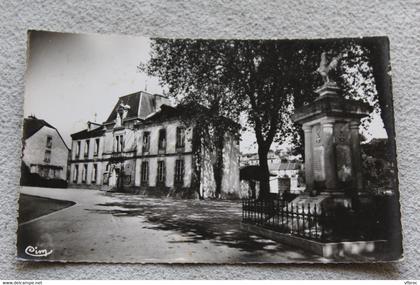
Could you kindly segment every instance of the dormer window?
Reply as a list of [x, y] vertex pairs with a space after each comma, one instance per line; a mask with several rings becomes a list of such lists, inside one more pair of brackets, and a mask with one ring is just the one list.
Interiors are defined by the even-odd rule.
[[124, 105], [122, 102], [117, 109], [116, 122], [115, 127], [121, 127], [123, 123], [123, 120], [127, 117], [128, 111], [130, 108], [130, 106], [128, 105]]

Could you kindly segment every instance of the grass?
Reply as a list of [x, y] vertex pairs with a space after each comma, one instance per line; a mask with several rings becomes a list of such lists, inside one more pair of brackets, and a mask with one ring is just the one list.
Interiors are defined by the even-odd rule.
[[20, 224], [31, 220], [51, 213], [71, 206], [75, 204], [74, 202], [70, 201], [57, 200], [53, 199], [23, 194], [20, 194], [19, 201], [19, 212], [18, 223]]

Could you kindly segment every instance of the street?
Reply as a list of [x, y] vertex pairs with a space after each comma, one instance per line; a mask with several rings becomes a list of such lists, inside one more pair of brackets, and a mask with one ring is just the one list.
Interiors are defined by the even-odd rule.
[[25, 248], [30, 246], [53, 251], [49, 255], [41, 258], [46, 260], [82, 262], [96, 261], [103, 262], [195, 263], [237, 263], [246, 262], [267, 263], [290, 262], [327, 262], [328, 260], [314, 254], [245, 232], [240, 229], [241, 213], [241, 201], [195, 200], [177, 200], [169, 198], [150, 198], [138, 195], [102, 192], [97, 190], [21, 187], [21, 193], [29, 195], [59, 200], [71, 201], [75, 204], [25, 222], [19, 225], [18, 256], [27, 259], [32, 258], [25, 253]]

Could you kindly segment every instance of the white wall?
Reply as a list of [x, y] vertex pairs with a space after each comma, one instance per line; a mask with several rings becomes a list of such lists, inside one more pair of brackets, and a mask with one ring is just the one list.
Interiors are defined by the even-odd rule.
[[[61, 138], [56, 130], [50, 127], [44, 126], [38, 131], [26, 140], [24, 144], [23, 156], [22, 160], [29, 168], [31, 164], [36, 164], [57, 166], [61, 166], [63, 169], [60, 173], [59, 178], [66, 180], [67, 167], [68, 149]], [[47, 140], [47, 136], [52, 136], [52, 143], [50, 161], [49, 163], [44, 162], [46, 147]]]
[[225, 139], [223, 153], [223, 162], [224, 170], [223, 168], [222, 189], [222, 193], [231, 196], [242, 197], [240, 190], [240, 158], [239, 141], [234, 139], [231, 135], [225, 135]]
[[173, 120], [159, 124], [154, 124], [142, 126], [141, 129], [136, 131], [137, 150], [137, 155], [143, 155], [142, 151], [143, 143], [143, 136], [144, 132], [150, 132], [150, 146], [148, 154], [152, 156], [158, 155], [158, 149], [159, 129], [166, 129], [166, 155], [162, 155], [158, 157], [148, 157], [136, 159], [136, 170], [135, 185], [138, 186], [142, 183], [140, 182], [141, 168], [141, 162], [145, 160], [149, 162], [149, 186], [156, 186], [157, 162], [159, 160], [165, 161], [166, 175], [165, 182], [165, 186], [170, 187], [174, 187], [175, 160], [180, 159], [184, 159], [184, 187], [188, 187], [191, 185], [192, 163], [192, 155], [184, 154], [192, 151], [192, 128], [186, 128], [185, 139], [185, 149], [181, 152], [177, 152], [176, 147], [176, 131], [177, 127], [182, 126], [182, 122], [178, 120]]

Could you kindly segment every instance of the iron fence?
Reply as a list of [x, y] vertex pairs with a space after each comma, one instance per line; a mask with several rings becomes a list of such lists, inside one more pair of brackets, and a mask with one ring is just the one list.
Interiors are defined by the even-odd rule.
[[328, 209], [312, 204], [295, 204], [279, 199], [266, 200], [248, 199], [242, 200], [242, 222], [256, 225], [279, 232], [323, 242], [364, 240], [383, 239], [386, 226], [376, 205], [372, 205], [366, 208], [356, 210], [350, 207], [338, 206], [333, 209]]

